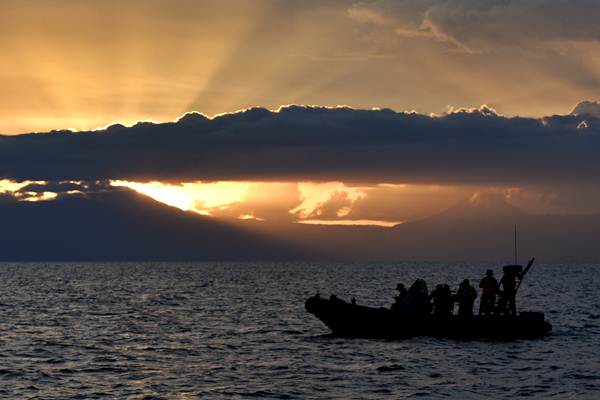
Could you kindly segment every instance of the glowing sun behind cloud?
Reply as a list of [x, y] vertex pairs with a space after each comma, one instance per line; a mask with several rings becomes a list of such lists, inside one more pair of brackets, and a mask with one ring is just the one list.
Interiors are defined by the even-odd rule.
[[[114, 181], [110, 183], [114, 186], [124, 186], [153, 198], [158, 201], [181, 209], [187, 211], [194, 211], [204, 215], [211, 215], [211, 210], [226, 207], [229, 205], [243, 200], [251, 183], [245, 182], [204, 182], [184, 183], [177, 185], [167, 184], [159, 182], [151, 182], [143, 183], [123, 181]], [[201, 208], [197, 207], [202, 204]]]
[[348, 186], [341, 182], [238, 182], [234, 181], [220, 182], [195, 182], [176, 184], [170, 184], [159, 182], [144, 182], [112, 181], [110, 185], [127, 187], [163, 203], [188, 211], [210, 216], [243, 219], [267, 220], [273, 222], [295, 222], [313, 224], [359, 225], [371, 225], [390, 226], [401, 222], [397, 220], [373, 220], [361, 218], [344, 218], [352, 212], [350, 206], [341, 206], [337, 212], [334, 208], [334, 220], [329, 220], [326, 210], [332, 207], [327, 205], [334, 199], [341, 196], [350, 204], [364, 197], [368, 187]]

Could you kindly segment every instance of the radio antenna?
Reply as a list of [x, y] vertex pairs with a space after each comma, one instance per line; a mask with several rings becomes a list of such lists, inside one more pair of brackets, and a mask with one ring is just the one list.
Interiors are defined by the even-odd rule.
[[517, 252], [517, 226], [515, 223], [514, 228], [514, 249], [515, 265], [517, 265], [517, 259], [518, 261]]

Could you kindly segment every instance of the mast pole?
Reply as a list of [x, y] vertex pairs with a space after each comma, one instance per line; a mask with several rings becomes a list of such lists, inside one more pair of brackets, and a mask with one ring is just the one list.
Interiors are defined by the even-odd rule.
[[517, 265], [517, 259], [518, 261], [517, 252], [517, 226], [515, 223], [514, 228], [514, 254], [515, 260], [514, 264]]

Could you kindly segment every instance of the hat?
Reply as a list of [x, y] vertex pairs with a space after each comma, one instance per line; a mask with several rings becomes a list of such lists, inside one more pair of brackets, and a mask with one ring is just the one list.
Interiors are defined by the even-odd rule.
[[487, 270], [485, 275], [488, 276], [493, 276], [494, 274], [494, 272], [490, 269]]

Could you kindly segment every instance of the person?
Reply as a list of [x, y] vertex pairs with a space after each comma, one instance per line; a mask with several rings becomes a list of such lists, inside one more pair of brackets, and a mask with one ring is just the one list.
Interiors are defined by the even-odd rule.
[[516, 281], [519, 277], [519, 273], [509, 270], [505, 270], [502, 278], [500, 282], [500, 286], [502, 287], [502, 290], [498, 304], [498, 313], [506, 315], [516, 315], [516, 291], [517, 283]]
[[443, 288], [442, 284], [438, 284], [435, 289], [431, 292], [430, 297], [433, 301], [433, 314], [436, 315], [440, 315], [443, 307]]
[[395, 302], [392, 304], [391, 309], [395, 311], [399, 311], [406, 295], [407, 291], [405, 287], [402, 283], [399, 283], [395, 289], [399, 292], [397, 296], [394, 297]]
[[479, 286], [482, 290], [482, 296], [481, 294], [479, 313], [481, 315], [490, 315], [495, 313], [496, 297], [499, 292], [499, 285], [497, 281], [494, 277], [494, 274], [492, 270], [488, 269], [484, 277], [480, 282]]
[[469, 279], [464, 279], [460, 285], [456, 295], [459, 307], [458, 314], [460, 316], [472, 316], [474, 303], [477, 296], [477, 292], [470, 284]]
[[417, 279], [411, 286], [406, 293], [402, 302], [400, 305], [399, 310], [406, 313], [417, 315], [426, 315], [431, 312], [431, 308], [428, 289], [426, 283], [423, 279]]
[[452, 314], [452, 310], [453, 306], [452, 298], [449, 286], [447, 285], [438, 284], [435, 289], [430, 296], [433, 300], [433, 314], [437, 316], [447, 316]]
[[448, 284], [444, 284], [443, 287], [445, 293], [447, 297], [447, 301], [445, 313], [447, 315], [452, 315], [454, 310], [454, 297], [451, 292], [451, 290]]

